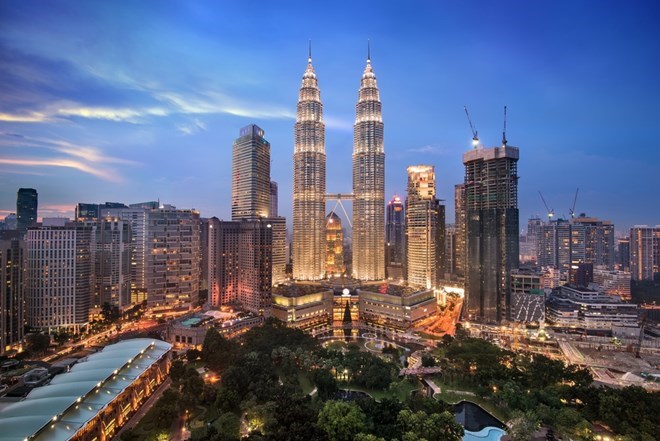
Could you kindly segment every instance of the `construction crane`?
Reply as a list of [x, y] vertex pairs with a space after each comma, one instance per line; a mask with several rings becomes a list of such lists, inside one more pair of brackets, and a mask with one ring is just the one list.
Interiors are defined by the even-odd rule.
[[478, 146], [479, 142], [478, 134], [473, 125], [468, 111], [467, 106], [464, 106], [464, 109], [473, 135], [472, 144], [475, 149]]
[[573, 205], [569, 212], [571, 221], [574, 219], [575, 215], [574, 216], [575, 210], [574, 212], [578, 196], [579, 188], [577, 188], [576, 191], [574, 199]]
[[506, 131], [506, 126], [507, 110], [507, 106], [504, 106], [504, 123], [502, 141], [502, 147], [506, 147], [507, 146]]
[[550, 221], [554, 215], [554, 209], [550, 209], [547, 204], [541, 192], [539, 190], [539, 194], [545, 207], [547, 211], [548, 220]]

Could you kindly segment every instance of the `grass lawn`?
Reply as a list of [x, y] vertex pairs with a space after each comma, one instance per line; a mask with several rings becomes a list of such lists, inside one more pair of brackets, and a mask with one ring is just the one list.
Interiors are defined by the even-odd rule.
[[406, 380], [394, 382], [394, 386], [387, 390], [379, 390], [369, 389], [353, 384], [347, 386], [342, 383], [339, 388], [365, 392], [378, 401], [379, 401], [385, 398], [394, 398], [402, 402], [405, 402], [413, 390], [419, 389], [422, 387], [418, 380]]
[[298, 375], [298, 381], [304, 395], [308, 395], [315, 387], [313, 383], [309, 377], [305, 374], [303, 372], [299, 372]]
[[[440, 377], [434, 377], [433, 380], [441, 389], [440, 393], [434, 395], [434, 397], [449, 403], [454, 404], [463, 400], [470, 401], [478, 404], [506, 424], [510, 417], [506, 409], [496, 406], [492, 401], [484, 399], [476, 395], [473, 385], [458, 382], [444, 383]], [[465, 394], [454, 392], [448, 392], [448, 390], [474, 393], [475, 395]]]

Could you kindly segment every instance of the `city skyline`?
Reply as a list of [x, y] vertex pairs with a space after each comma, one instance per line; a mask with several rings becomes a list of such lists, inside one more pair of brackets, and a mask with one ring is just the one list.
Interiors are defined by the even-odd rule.
[[[0, 218], [14, 211], [17, 188], [37, 188], [40, 201], [39, 216], [72, 215], [76, 202], [135, 202], [159, 199], [182, 208], [197, 208], [204, 217], [230, 218], [230, 148], [239, 128], [254, 123], [265, 129], [273, 150], [272, 178], [279, 183], [280, 211], [291, 225], [293, 131], [296, 95], [310, 37], [314, 46], [314, 65], [323, 93], [329, 192], [350, 193], [350, 168], [345, 165], [351, 153], [355, 95], [366, 54], [366, 41], [371, 38], [372, 60], [386, 104], [382, 118], [387, 121], [385, 198], [405, 194], [406, 166], [421, 162], [436, 166], [439, 198], [447, 200], [447, 219], [453, 219], [453, 185], [462, 182], [461, 154], [468, 149], [471, 135], [461, 107], [466, 103], [486, 148], [500, 143], [503, 105], [509, 105], [508, 139], [521, 148], [520, 221], [545, 211], [537, 193], [540, 189], [557, 215], [567, 217], [576, 186], [581, 190], [575, 212], [612, 220], [618, 233], [635, 224], [659, 224], [660, 207], [652, 205], [660, 179], [653, 171], [660, 162], [659, 150], [648, 147], [648, 139], [655, 139], [660, 92], [653, 77], [657, 61], [648, 56], [660, 47], [660, 32], [652, 25], [659, 7], [649, 1], [630, 7], [614, 3], [519, 5], [514, 9], [485, 4], [435, 6], [431, 3], [376, 9], [369, 24], [351, 15], [348, 4], [335, 9], [262, 6], [259, 13], [276, 18], [265, 22], [262, 36], [242, 28], [254, 17], [242, 4], [173, 4], [166, 10], [145, 3], [122, 15], [122, 6], [24, 3], [3, 5], [0, 71], [5, 81], [0, 92]], [[314, 30], [286, 25], [318, 17]], [[474, 11], [490, 20], [474, 23]], [[501, 27], [507, 19], [520, 25]], [[128, 36], [121, 29], [133, 28]]]

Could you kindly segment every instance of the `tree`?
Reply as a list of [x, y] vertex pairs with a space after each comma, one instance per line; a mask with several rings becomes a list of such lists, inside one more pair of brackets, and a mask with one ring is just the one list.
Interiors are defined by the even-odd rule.
[[235, 414], [230, 412], [226, 412], [221, 415], [213, 424], [217, 430], [219, 435], [221, 435], [219, 439], [228, 440], [238, 440], [240, 437], [240, 418]]
[[353, 404], [336, 401], [327, 401], [319, 413], [318, 420], [319, 427], [326, 432], [331, 441], [352, 441], [356, 435], [364, 431], [366, 427], [366, 419], [364, 414], [360, 408]]
[[107, 302], [104, 302], [101, 308], [101, 313], [103, 317], [106, 324], [110, 324], [116, 322], [121, 316], [120, 312], [118, 307]]
[[413, 412], [407, 409], [403, 409], [399, 414], [398, 421], [404, 439], [416, 439], [457, 441], [461, 441], [464, 433], [462, 426], [456, 422], [452, 414], [447, 411], [440, 413], [434, 413], [429, 415], [424, 411]]
[[355, 436], [354, 441], [386, 441], [385, 438], [374, 436], [376, 435], [370, 434], [368, 434], [360, 433]]
[[186, 358], [189, 362], [194, 361], [195, 361], [202, 356], [202, 352], [196, 349], [188, 349], [186, 353]]
[[513, 441], [526, 441], [532, 439], [532, 435], [540, 426], [540, 421], [538, 415], [532, 410], [526, 412], [516, 411], [512, 412], [512, 417], [508, 424], [509, 428], [507, 433], [511, 437]]
[[329, 370], [325, 369], [318, 369], [314, 371], [313, 378], [314, 383], [317, 388], [317, 392], [320, 399], [325, 401], [333, 396], [338, 390], [338, 385], [336, 380]]
[[425, 367], [435, 367], [436, 365], [436, 361], [434, 357], [432, 355], [424, 354], [422, 357], [422, 366]]
[[44, 352], [49, 348], [50, 344], [50, 339], [47, 335], [40, 333], [32, 333], [25, 336], [26, 344], [26, 348], [30, 353], [35, 354], [40, 354]]

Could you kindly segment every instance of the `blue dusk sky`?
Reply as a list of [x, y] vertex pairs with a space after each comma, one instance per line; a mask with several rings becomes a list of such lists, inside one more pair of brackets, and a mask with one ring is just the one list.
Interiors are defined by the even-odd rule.
[[435, 165], [439, 197], [447, 201], [447, 223], [454, 220], [454, 185], [463, 179], [462, 153], [470, 148], [471, 134], [462, 106], [467, 105], [484, 145], [499, 145], [502, 136], [503, 106], [508, 105], [508, 144], [520, 147], [519, 196], [521, 228], [531, 214], [544, 215], [539, 189], [558, 215], [568, 215], [576, 187], [580, 188], [576, 212], [613, 220], [619, 233], [635, 224], [660, 224], [660, 2], [654, 1], [555, 0], [551, 1], [306, 1], [22, 1], [0, 2], [0, 218], [14, 211], [18, 187], [33, 187], [39, 191], [39, 216], [72, 216], [75, 203], [114, 201], [131, 203], [157, 199], [181, 208], [197, 208], [204, 217], [230, 218], [231, 147], [241, 127], [254, 122], [263, 128], [271, 145], [272, 179], [278, 182], [280, 214], [291, 218], [293, 134], [297, 96], [307, 59], [308, 38], [312, 40], [314, 66], [320, 82], [326, 127], [327, 191], [351, 193], [351, 159], [357, 91], [366, 60], [367, 39], [371, 40], [372, 62], [380, 87], [385, 127], [386, 196], [405, 195], [406, 166], [416, 164]]

